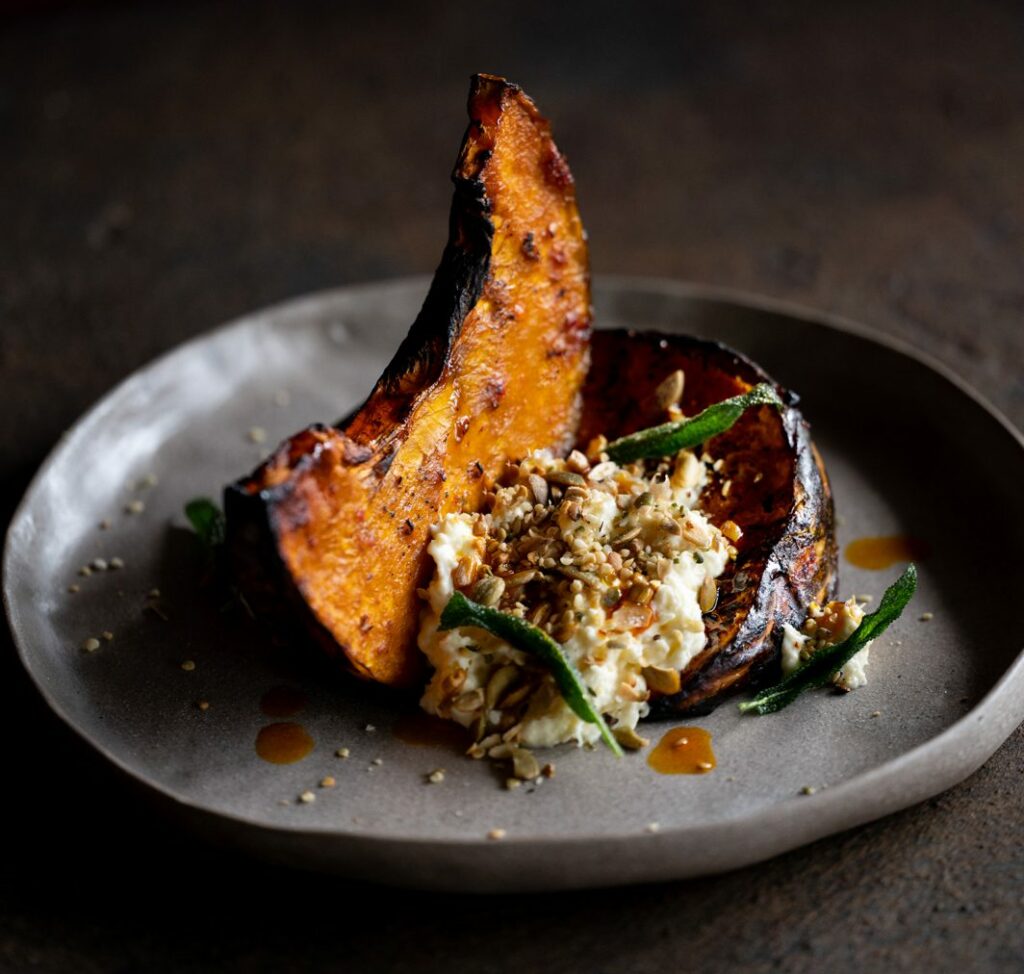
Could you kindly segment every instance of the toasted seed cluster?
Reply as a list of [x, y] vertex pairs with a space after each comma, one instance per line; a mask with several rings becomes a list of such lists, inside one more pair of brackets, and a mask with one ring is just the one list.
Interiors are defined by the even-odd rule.
[[[544, 630], [570, 654], [576, 644], [590, 646], [586, 655], [572, 659], [584, 674], [658, 621], [657, 595], [681, 558], [722, 564], [734, 548], [723, 532], [692, 511], [712, 463], [686, 450], [669, 459], [618, 466], [602, 452], [607, 442], [598, 437], [585, 452], [576, 450], [562, 460], [542, 451], [507, 466], [485, 496], [481, 512], [453, 515], [472, 531], [450, 567], [450, 586], [475, 601], [522, 618]], [[476, 739], [468, 754], [510, 762], [512, 782], [543, 779], [542, 769], [524, 741], [524, 723], [549, 713], [561, 697], [545, 665], [522, 652], [490, 653], [485, 642], [469, 651], [490, 661], [485, 667], [451, 666], [434, 676], [432, 710], [472, 728]], [[672, 667], [639, 664], [614, 688], [616, 698], [632, 706], [633, 719], [613, 729], [624, 747], [639, 748], [648, 742], [632, 729], [651, 692], [674, 693], [680, 689], [680, 672]], [[711, 612], [718, 598], [715, 580], [709, 569], [696, 595], [701, 612]], [[702, 637], [703, 625], [698, 616], [679, 623]], [[741, 530], [733, 524], [728, 529], [738, 540]], [[593, 640], [594, 627], [600, 627], [601, 639]], [[428, 625], [426, 639], [437, 637]], [[420, 593], [430, 601], [430, 589]]]

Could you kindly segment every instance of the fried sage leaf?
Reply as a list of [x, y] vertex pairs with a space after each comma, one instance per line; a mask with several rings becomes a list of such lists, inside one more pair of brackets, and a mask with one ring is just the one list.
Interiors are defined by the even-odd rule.
[[776, 684], [761, 691], [754, 698], [739, 705], [740, 711], [764, 715], [783, 709], [805, 690], [823, 686], [859, 651], [869, 642], [881, 635], [892, 622], [899, 617], [915, 592], [917, 579], [917, 568], [912, 562], [897, 581], [886, 590], [876, 611], [865, 616], [855, 631], [843, 641], [814, 653], [809, 660]]
[[185, 514], [203, 545], [209, 552], [213, 553], [223, 545], [225, 538], [225, 517], [220, 508], [211, 500], [207, 498], [195, 498], [187, 503], [184, 508]]
[[667, 423], [645, 429], [613, 441], [605, 448], [609, 458], [618, 463], [628, 463], [640, 459], [670, 456], [682, 450], [696, 446], [727, 430], [738, 420], [745, 410], [756, 405], [770, 404], [782, 407], [783, 403], [773, 386], [767, 383], [759, 383], [747, 392], [711, 405], [692, 418]]
[[622, 751], [599, 711], [595, 707], [578, 671], [566, 656], [561, 646], [540, 629], [517, 617], [473, 602], [457, 591], [451, 597], [441, 615], [439, 630], [445, 631], [464, 626], [472, 626], [483, 629], [513, 646], [538, 658], [548, 666], [567, 704], [579, 718], [598, 727], [602, 738], [611, 750], [619, 757]]

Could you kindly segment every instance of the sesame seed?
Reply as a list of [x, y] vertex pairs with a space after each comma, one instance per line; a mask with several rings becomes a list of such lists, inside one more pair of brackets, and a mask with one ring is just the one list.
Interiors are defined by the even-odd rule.
[[375, 725], [369, 723], [366, 724], [364, 729], [366, 733], [375, 733], [376, 729]]
[[134, 499], [125, 505], [125, 512], [130, 515], [134, 515], [141, 514], [145, 509], [145, 503], [140, 499]]
[[195, 670], [196, 666], [195, 662], [189, 659], [184, 661], [180, 664], [180, 668], [184, 671], [189, 672]]
[[209, 701], [205, 700], [200, 700], [197, 705], [200, 711], [207, 711], [210, 707]]
[[299, 800], [301, 803], [308, 804], [315, 802], [316, 798], [315, 793], [309, 790], [306, 790], [299, 795]]
[[84, 640], [81, 645], [81, 650], [88, 652], [93, 652], [100, 648], [100, 643], [98, 639], [90, 637]]
[[319, 785], [322, 788], [332, 788], [336, 786], [336, 781], [334, 777], [330, 776], [326, 776], [320, 780]]
[[262, 427], [254, 426], [248, 432], [248, 438], [252, 443], [259, 444], [265, 442], [267, 433]]
[[88, 565], [84, 565], [78, 570], [78, 574], [83, 577], [89, 577], [92, 573], [92, 569]]
[[487, 832], [487, 839], [498, 841], [505, 838], [507, 833], [505, 829], [501, 828], [493, 828]]
[[383, 759], [379, 757], [373, 759], [372, 764], [375, 766], [383, 766]]
[[806, 795], [812, 795], [816, 792], [816, 788], [812, 786], [804, 786], [801, 790], [801, 794]]
[[146, 489], [151, 488], [157, 485], [158, 479], [156, 475], [152, 473], [148, 473], [137, 482], [137, 489]]
[[80, 590], [80, 586], [77, 584], [72, 584], [68, 586], [67, 591], [71, 594], [77, 594]]
[[95, 571], [99, 572], [108, 570], [108, 561], [100, 557], [96, 557], [91, 563], [91, 568]]
[[347, 759], [350, 755], [350, 749], [346, 747], [342, 747], [336, 750], [335, 755], [339, 758], [343, 759]]
[[923, 622], [932, 620], [934, 616], [932, 612], [925, 612], [920, 615], [919, 620]]
[[427, 777], [429, 783], [436, 784], [441, 783], [445, 777], [445, 773], [444, 769], [438, 768], [429, 773]]
[[101, 638], [105, 641], [109, 642], [114, 639], [114, 633], [111, 631], [103, 631], [101, 634]]
[[660, 831], [660, 824], [655, 821], [650, 823], [645, 827], [645, 831], [652, 834], [656, 833]]
[[122, 558], [116, 556], [111, 558], [108, 565], [109, 569], [114, 570], [120, 569], [124, 567], [124, 562]]
[[872, 718], [876, 718], [881, 716], [881, 711], [876, 710], [872, 712], [869, 716]]

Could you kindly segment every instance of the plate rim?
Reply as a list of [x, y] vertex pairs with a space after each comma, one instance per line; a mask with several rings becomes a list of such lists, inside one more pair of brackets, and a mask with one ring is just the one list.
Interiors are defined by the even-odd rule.
[[[196, 346], [270, 316], [301, 316], [307, 306], [315, 306], [354, 292], [426, 287], [430, 275], [409, 275], [330, 288], [295, 296], [242, 314], [177, 344], [129, 373], [86, 409], [53, 445], [33, 476], [7, 527], [3, 555], [3, 605], [17, 656], [35, 688], [61, 722], [135, 784], [218, 833], [228, 824], [242, 830], [241, 845], [263, 834], [287, 840], [286, 844], [332, 841], [335, 861], [355, 853], [359, 859], [391, 846], [431, 851], [437, 877], [383, 877], [367, 871], [365, 877], [413, 886], [464, 890], [565, 889], [702, 875], [760, 861], [906, 808], [948, 789], [973, 773], [998, 749], [1024, 717], [1024, 646], [978, 702], [945, 730], [896, 757], [808, 797], [793, 797], [755, 811], [745, 811], [699, 827], [678, 826], [647, 835], [642, 830], [605, 835], [593, 834], [508, 836], [499, 844], [475, 833], [457, 837], [387, 836], [357, 829], [268, 822], [239, 813], [216, 810], [145, 776], [93, 738], [70, 715], [39, 680], [30, 661], [19, 610], [14, 604], [12, 574], [17, 556], [14, 549], [32, 503], [60, 453], [97, 420], [125, 387]], [[998, 408], [949, 366], [924, 349], [836, 313], [733, 288], [644, 275], [603, 275], [594, 285], [594, 292], [642, 291], [777, 314], [875, 343], [932, 370], [999, 424], [1019, 449], [1024, 450], [1024, 436]], [[524, 849], [550, 850], [551, 846], [595, 846], [613, 850], [646, 846], [652, 852], [642, 857], [638, 875], [619, 879], [609, 876], [607, 869], [582, 869], [578, 875], [559, 874], [560, 883], [475, 883], [457, 870], [454, 884], [445, 883], [445, 870], [436, 870], [437, 859], [475, 849], [483, 874], [513, 850], [520, 858]], [[731, 841], [738, 852], [732, 865], [690, 870], [667, 852], [698, 842]], [[861, 812], [849, 816], [846, 797], [858, 793]]]

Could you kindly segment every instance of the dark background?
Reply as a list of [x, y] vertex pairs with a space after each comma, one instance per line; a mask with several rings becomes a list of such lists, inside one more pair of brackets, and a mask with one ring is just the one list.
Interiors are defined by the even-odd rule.
[[[248, 310], [314, 289], [432, 269], [443, 243], [451, 166], [463, 127], [467, 75], [479, 69], [522, 82], [550, 118], [575, 173], [596, 273], [658, 274], [760, 292], [850, 316], [927, 349], [977, 386], [1019, 426], [1024, 424], [1024, 13], [1015, 3], [499, 4], [222, 4], [26, 4], [0, 15], [0, 510], [5, 523], [44, 453], [84, 408], [128, 372], [178, 342]], [[1024, 734], [1019, 730], [975, 776], [935, 801], [754, 868], [707, 880], [619, 891], [508, 898], [420, 896], [272, 869], [199, 844], [162, 821], [46, 713], [18, 667], [5, 632], [0, 667], [8, 828], [0, 873], [0, 967], [12, 971], [327, 970], [622, 971], [1024, 970]]]

